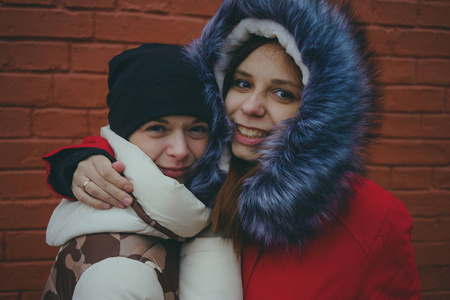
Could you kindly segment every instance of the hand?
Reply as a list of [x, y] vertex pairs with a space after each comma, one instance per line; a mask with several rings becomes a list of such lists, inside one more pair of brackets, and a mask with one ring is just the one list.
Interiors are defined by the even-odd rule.
[[121, 208], [131, 205], [132, 199], [129, 194], [133, 189], [132, 184], [124, 177], [120, 173], [124, 172], [125, 165], [121, 162], [117, 162], [111, 163], [108, 158], [102, 155], [94, 155], [79, 163], [73, 177], [72, 186], [72, 190], [76, 198], [80, 201], [88, 205], [98, 209], [109, 209], [112, 205]]

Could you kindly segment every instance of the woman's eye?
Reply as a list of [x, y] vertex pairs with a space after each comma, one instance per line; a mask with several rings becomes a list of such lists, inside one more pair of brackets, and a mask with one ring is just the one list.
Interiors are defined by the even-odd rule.
[[189, 133], [191, 137], [196, 138], [201, 138], [208, 137], [209, 133], [209, 127], [202, 125], [197, 125], [199, 126], [195, 126], [189, 129]]
[[153, 126], [149, 126], [146, 130], [146, 131], [155, 132], [165, 132], [166, 130], [167, 129], [163, 126], [159, 125], [151, 125]]
[[195, 126], [196, 127], [192, 127], [190, 130], [194, 132], [205, 132], [205, 133], [209, 131], [207, 127], [205, 126]]
[[250, 88], [251, 88], [251, 84], [248, 82], [244, 80], [238, 79], [239, 80], [235, 80], [234, 85], [240, 88], [245, 88], [243, 89]]
[[280, 99], [290, 101], [295, 99], [295, 97], [292, 93], [285, 90], [277, 90], [275, 93]]

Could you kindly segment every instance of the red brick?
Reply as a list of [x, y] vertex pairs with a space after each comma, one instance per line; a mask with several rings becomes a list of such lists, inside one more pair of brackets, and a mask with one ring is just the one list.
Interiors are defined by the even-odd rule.
[[53, 211], [59, 203], [60, 199], [56, 200], [30, 200], [0, 201], [0, 214], [2, 221], [1, 227], [3, 230], [7, 229], [11, 230], [32, 229], [40, 229], [45, 230], [51, 215]]
[[445, 242], [443, 243], [413, 243], [415, 254], [416, 262], [417, 266], [434, 266], [439, 265], [450, 264], [450, 256], [447, 254], [450, 253], [450, 242]]
[[446, 91], [445, 104], [445, 109], [446, 107], [445, 111], [447, 112], [450, 112], [450, 89], [449, 87]]
[[422, 296], [422, 300], [445, 300], [450, 299], [450, 292], [446, 291], [431, 291], [433, 292], [423, 293]]
[[5, 246], [4, 237], [4, 232], [0, 232], [0, 261], [4, 261], [5, 260], [4, 253]]
[[389, 112], [443, 112], [445, 108], [445, 89], [441, 88], [426, 87], [420, 86], [407, 86], [403, 87], [399, 86], [385, 88], [385, 98], [384, 109]]
[[0, 137], [25, 137], [30, 136], [31, 132], [31, 126], [30, 109], [20, 108], [6, 108], [2, 107], [0, 110], [0, 126], [1, 130], [0, 133]]
[[414, 228], [412, 236], [412, 241], [435, 241], [450, 240], [450, 218], [439, 218], [425, 219], [421, 218], [414, 220]]
[[[417, 81], [422, 84], [439, 85], [447, 86], [450, 85], [450, 60], [426, 59], [428, 60], [419, 60], [417, 67]], [[450, 55], [450, 48], [449, 53]]]
[[120, 9], [126, 11], [132, 11], [153, 12], [157, 12], [168, 13], [169, 11], [169, 7], [170, 1], [168, 0], [120, 0], [119, 3]]
[[[450, 266], [446, 265], [448, 266], [437, 266], [425, 268], [428, 273], [430, 277], [434, 277], [434, 282], [435, 280], [436, 284], [434, 284], [434, 288], [430, 288], [429, 290], [435, 289], [438, 290], [449, 290], [450, 288]], [[448, 297], [446, 298], [438, 298], [441, 299], [448, 299]], [[423, 285], [422, 284], [422, 289], [423, 289]], [[447, 295], [450, 296], [450, 294]], [[422, 283], [422, 279], [421, 282]]]
[[383, 140], [383, 141], [373, 146], [371, 150], [371, 163], [379, 165], [391, 165], [395, 166], [404, 165], [413, 165], [417, 166], [430, 165], [441, 165], [450, 163], [450, 141], [425, 141], [405, 140], [401, 141], [395, 140]]
[[360, 0], [358, 1], [353, 1], [352, 3], [354, 7], [355, 13], [358, 17], [361, 22], [368, 23], [372, 21], [373, 20], [373, 16], [372, 1], [370, 0]]
[[384, 128], [382, 132], [384, 137], [407, 137], [430, 138], [450, 138], [450, 116], [446, 114], [437, 115], [435, 114], [426, 114], [422, 115], [416, 114], [386, 114]]
[[382, 67], [382, 82], [388, 84], [410, 84], [415, 83], [416, 65], [416, 59], [398, 58], [391, 58], [385, 57], [380, 59]]
[[40, 171], [4, 171], [0, 172], [0, 182], [2, 183], [2, 187], [0, 190], [0, 199], [4, 200], [5, 199], [33, 198], [42, 197], [48, 197], [52, 194], [46, 185], [46, 175], [44, 170]]
[[421, 115], [415, 114], [385, 114], [384, 124], [382, 132], [383, 137], [416, 137], [420, 136], [418, 130], [420, 127]]
[[392, 172], [391, 185], [391, 189], [427, 189], [431, 187], [431, 168], [405, 168], [399, 167], [401, 168], [393, 168]]
[[58, 141], [54, 140], [30, 139], [16, 139], [12, 140], [1, 140], [1, 149], [5, 155], [0, 156], [0, 168], [5, 169], [11, 169], [44, 168], [45, 164], [41, 157], [43, 155], [63, 146], [70, 145], [71, 141], [69, 140], [62, 140]]
[[42, 289], [44, 287], [54, 261], [40, 261], [38, 262], [26, 262], [0, 263], [0, 282], [2, 282], [0, 290], [33, 290]]
[[106, 97], [108, 92], [107, 77], [106, 75], [81, 75], [59, 75], [55, 76], [55, 101], [59, 106], [69, 108], [102, 108], [106, 107]]
[[414, 29], [394, 29], [375, 27], [369, 27], [369, 34], [377, 54], [382, 55], [414, 56], [418, 57], [441, 56], [447, 56], [450, 51], [450, 32], [436, 30]]
[[429, 2], [419, 2], [419, 9], [418, 24], [424, 26], [439, 26], [450, 27], [450, 6], [448, 1], [443, 3]]
[[450, 212], [450, 191], [393, 191], [394, 196], [403, 201], [406, 205], [410, 214], [414, 217], [435, 217]]
[[450, 290], [450, 266], [446, 265], [448, 266], [442, 266], [441, 271], [441, 273], [439, 279], [439, 286], [441, 289]]
[[176, 14], [195, 15], [212, 16], [216, 12], [220, 5], [222, 1], [220, 0], [192, 0], [188, 1], [182, 0], [171, 0], [171, 12]]
[[370, 179], [385, 189], [389, 189], [390, 187], [390, 179], [391, 177], [390, 172], [390, 168], [386, 167], [382, 167], [370, 166], [368, 167], [368, 171], [369, 179]]
[[28, 42], [26, 43], [18, 43], [13, 45], [14, 53], [14, 65], [15, 69], [20, 70], [51, 71], [67, 71], [69, 67], [69, 46], [65, 43], [56, 43]]
[[6, 260], [11, 261], [36, 260], [50, 259], [50, 260], [55, 258], [59, 248], [55, 247], [48, 246], [45, 241], [46, 239], [44, 230], [39, 231], [16, 231], [6, 232], [5, 236], [6, 248]]
[[27, 5], [31, 5], [48, 6], [53, 6], [55, 1], [53, 0], [3, 0], [2, 2], [5, 4]]
[[104, 9], [110, 9], [114, 8], [114, 6], [115, 0], [98, 0], [94, 1], [88, 0], [62, 0], [62, 3], [67, 7], [71, 8], [75, 8]]
[[47, 75], [33, 75], [11, 74], [0, 74], [0, 85], [2, 88], [2, 94], [0, 98], [0, 104], [3, 105], [26, 106], [36, 106], [41, 107], [50, 105], [52, 102], [52, 98], [51, 94], [52, 84], [51, 77]]
[[37, 291], [23, 292], [20, 300], [40, 300], [42, 295], [42, 290], [39, 290]]
[[6, 43], [0, 42], [0, 70], [9, 70], [13, 69], [12, 64], [13, 66], [13, 51], [11, 48], [11, 43]]
[[383, 24], [400, 25], [409, 25], [411, 26], [416, 24], [417, 14], [417, 3], [394, 1], [373, 1], [373, 13], [374, 15], [373, 20], [377, 23]]
[[446, 114], [438, 115], [433, 115], [424, 115], [422, 121], [422, 136], [430, 138], [443, 138], [450, 139], [450, 115]]
[[449, 189], [450, 187], [450, 167], [443, 167], [441, 168], [435, 168], [432, 173], [432, 177], [433, 187], [443, 189]]
[[93, 14], [91, 13], [48, 10], [18, 9], [0, 9], [0, 36], [17, 37], [40, 37], [63, 38], [87, 38], [92, 37], [93, 31]]
[[86, 111], [61, 109], [44, 109], [35, 111], [34, 117], [33, 130], [35, 134], [40, 137], [57, 137], [61, 138], [74, 137], [83, 137], [87, 135], [88, 131], [88, 120]]
[[111, 58], [120, 53], [124, 50], [124, 47], [119, 45], [97, 44], [81, 44], [79, 45], [74, 45], [72, 48], [72, 67], [74, 71], [80, 72], [91, 72], [108, 73], [108, 63]]
[[192, 41], [193, 38], [199, 36], [206, 21], [190, 18], [177, 17], [177, 18], [152, 15], [124, 13], [121, 14], [99, 13], [96, 20], [96, 36], [99, 40], [106, 41], [116, 41], [142, 43], [147, 42], [172, 43], [184, 43]]
[[421, 284], [422, 292], [424, 292], [437, 289], [438, 285], [439, 275], [439, 271], [438, 271], [440, 267], [420, 267], [418, 268], [419, 276], [419, 280]]
[[[19, 293], [14, 293], [10, 292], [2, 293], [0, 291], [0, 299], [5, 300], [15, 300], [20, 299], [20, 297]], [[1, 287], [0, 289], [1, 291]]]
[[105, 126], [109, 124], [107, 116], [108, 114], [108, 109], [103, 109], [105, 110], [100, 110], [90, 111], [89, 114], [89, 135], [99, 135], [101, 127]]

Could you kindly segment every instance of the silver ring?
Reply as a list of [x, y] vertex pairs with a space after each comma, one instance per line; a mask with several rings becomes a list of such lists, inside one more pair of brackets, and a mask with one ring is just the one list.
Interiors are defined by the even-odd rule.
[[89, 179], [83, 183], [83, 189], [86, 193], [86, 186], [92, 181]]

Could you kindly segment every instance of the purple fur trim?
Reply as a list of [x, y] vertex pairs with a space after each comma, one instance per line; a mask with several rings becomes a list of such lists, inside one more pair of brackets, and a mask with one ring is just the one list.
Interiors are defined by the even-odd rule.
[[304, 89], [298, 117], [278, 124], [273, 131], [277, 133], [268, 136], [261, 148], [260, 169], [259, 173], [245, 182], [240, 199], [239, 213], [246, 240], [261, 242], [265, 247], [286, 246], [294, 242], [303, 248], [305, 241], [312, 239], [322, 232], [324, 221], [332, 221], [345, 210], [351, 198], [351, 186], [365, 173], [366, 151], [369, 144], [376, 136], [375, 132], [379, 125], [379, 104], [381, 96], [377, 67], [367, 46], [364, 29], [356, 24], [349, 5], [337, 8], [322, 0], [292, 0], [280, 1], [258, 0], [224, 0], [218, 11], [205, 28], [200, 38], [191, 44], [188, 55], [199, 68], [202, 77], [207, 86], [205, 90], [206, 102], [215, 113], [219, 125], [214, 134], [227, 132], [227, 122], [222, 100], [219, 94], [213, 75], [213, 67], [218, 58], [218, 50], [228, 32], [242, 19], [248, 17], [273, 20], [285, 26], [295, 39], [302, 54], [304, 62], [311, 72], [309, 81]]

